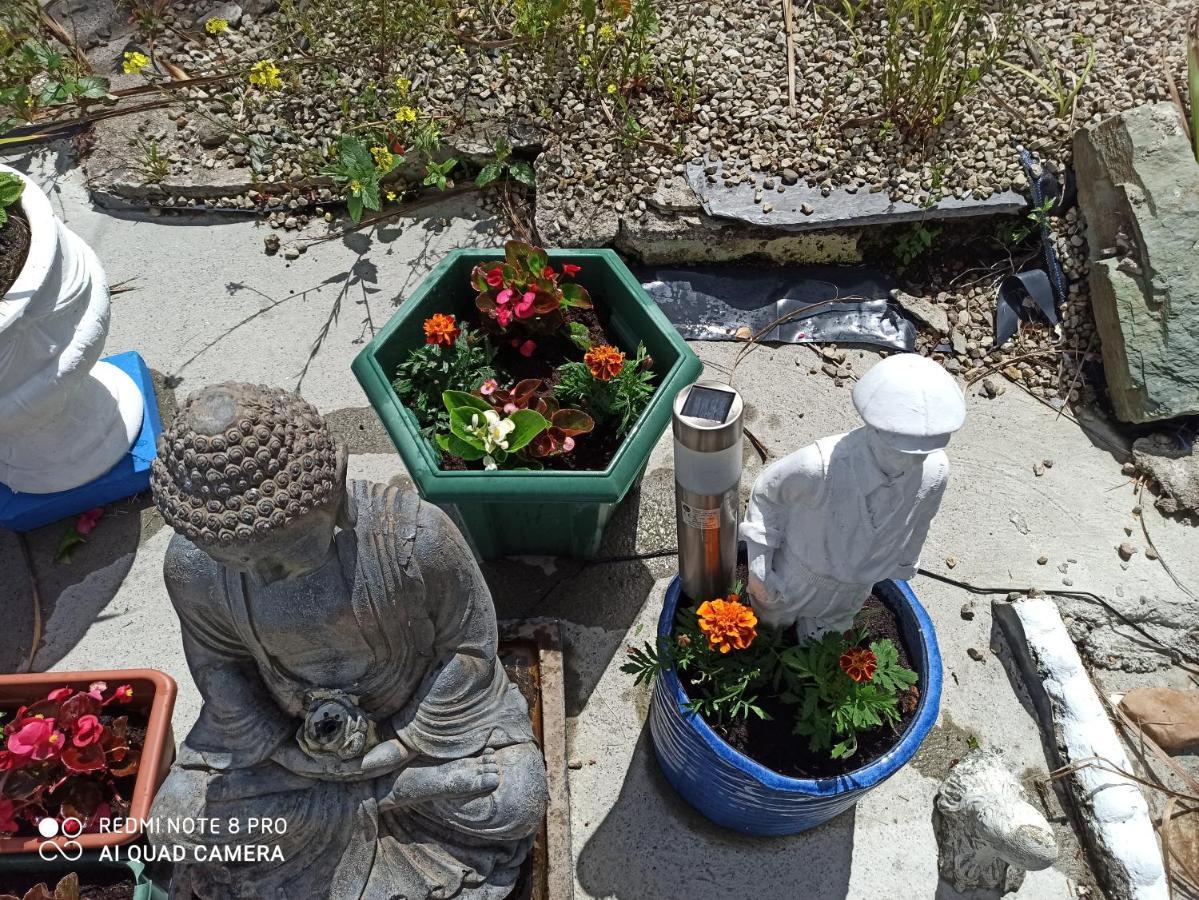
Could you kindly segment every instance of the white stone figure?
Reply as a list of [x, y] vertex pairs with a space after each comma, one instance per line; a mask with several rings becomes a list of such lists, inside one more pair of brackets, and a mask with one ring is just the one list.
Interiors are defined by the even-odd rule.
[[0, 299], [0, 482], [17, 492], [43, 494], [76, 488], [104, 474], [129, 450], [139, 433], [143, 418], [143, 398], [135, 382], [117, 367], [100, 361], [109, 321], [109, 293], [106, 276], [93, 250], [56, 218], [46, 195], [29, 178], [2, 164], [0, 171], [21, 175], [26, 185], [19, 204], [30, 225], [31, 239], [27, 259], [13, 287]]
[[756, 480], [740, 532], [748, 547], [750, 601], [762, 622], [773, 627], [796, 626], [802, 638], [848, 629], [877, 581], [914, 577], [921, 549], [947, 483], [949, 464], [943, 448], [965, 420], [964, 396], [952, 378], [937, 363], [914, 354], [903, 354], [881, 361], [854, 386], [853, 402], [866, 424], [850, 433], [826, 437], [772, 464]]
[[1049, 867], [1057, 858], [1058, 850], [1054, 832], [1044, 816], [1028, 802], [1019, 783], [1003, 762], [1002, 754], [995, 748], [971, 750], [953, 769], [940, 786], [934, 802], [933, 825], [938, 844], [939, 869], [942, 878], [960, 892], [976, 889], [991, 890], [1006, 893], [1018, 890], [1023, 882], [1026, 870], [1040, 870]]

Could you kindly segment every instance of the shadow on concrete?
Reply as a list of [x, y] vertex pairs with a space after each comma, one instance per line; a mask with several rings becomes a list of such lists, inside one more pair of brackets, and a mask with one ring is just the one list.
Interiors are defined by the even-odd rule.
[[958, 892], [952, 885], [940, 879], [934, 900], [999, 900], [1003, 896], [999, 890], [972, 890], [965, 892]]
[[615, 653], [621, 652], [628, 631], [640, 612], [664, 566], [673, 569], [674, 555], [642, 557], [636, 550], [641, 503], [640, 485], [634, 487], [611, 518], [597, 559], [587, 560], [552, 557], [526, 557], [483, 562], [482, 567], [500, 619], [558, 618], [563, 624], [567, 715], [574, 716], [582, 711]]
[[[33, 530], [25, 535], [40, 597], [43, 626], [42, 640], [34, 658], [33, 671], [46, 671], [52, 668], [80, 642], [93, 624], [119, 614], [107, 610], [133, 564], [139, 545], [163, 524], [147, 493], [107, 505], [104, 516], [85, 542], [74, 547], [68, 562], [55, 562], [55, 555], [65, 532], [74, 525], [74, 517]], [[32, 592], [26, 573], [24, 606], [31, 608]]]
[[679, 900], [683, 898], [722, 898], [726, 900], [760, 900], [783, 896], [814, 900], [840, 900], [847, 897], [854, 840], [855, 812], [851, 809], [822, 827], [800, 835], [778, 838], [745, 836], [715, 826], [684, 802], [675, 792], [658, 769], [647, 725], [642, 730], [616, 803], [600, 823], [574, 823], [574, 839], [579, 850], [575, 876], [590, 896], [630, 900]]

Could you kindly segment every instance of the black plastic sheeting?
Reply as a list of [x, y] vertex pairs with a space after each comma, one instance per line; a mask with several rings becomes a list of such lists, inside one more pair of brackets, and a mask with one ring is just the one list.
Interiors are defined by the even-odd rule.
[[[880, 272], [864, 267], [793, 266], [770, 267], [737, 264], [671, 268], [639, 268], [634, 270], [642, 285], [686, 340], [743, 340], [770, 327], [758, 340], [788, 343], [855, 343], [907, 351], [915, 349], [916, 328], [888, 301], [888, 285]], [[788, 321], [769, 327], [785, 315]]]

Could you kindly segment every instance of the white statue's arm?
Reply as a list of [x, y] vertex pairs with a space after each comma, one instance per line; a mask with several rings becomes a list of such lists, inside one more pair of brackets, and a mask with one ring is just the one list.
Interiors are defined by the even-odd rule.
[[948, 466], [946, 462], [935, 483], [930, 485], [925, 515], [916, 523], [900, 557], [900, 562], [891, 578], [898, 580], [909, 580], [915, 577], [918, 572], [921, 554], [933, 519], [938, 511], [943, 494], [948, 481]]
[[790, 510], [797, 505], [813, 501], [818, 495], [824, 476], [820, 454], [815, 445], [809, 445], [768, 466], [756, 480], [739, 533], [746, 542], [751, 594], [765, 598], [777, 593], [778, 587], [773, 576], [773, 554], [784, 542]]

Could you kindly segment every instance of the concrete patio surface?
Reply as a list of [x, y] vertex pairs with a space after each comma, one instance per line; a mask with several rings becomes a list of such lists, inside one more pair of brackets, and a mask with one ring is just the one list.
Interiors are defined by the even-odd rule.
[[[930, 805], [938, 782], [972, 742], [999, 747], [1028, 785], [1051, 768], [1033, 715], [991, 621], [989, 598], [922, 576], [911, 583], [936, 625], [946, 669], [941, 721], [915, 761], [841, 817], [814, 832], [785, 839], [746, 838], [715, 828], [680, 801], [657, 770], [646, 721], [650, 692], [619, 671], [626, 647], [650, 637], [675, 563], [671, 443], [666, 435], [654, 451], [641, 486], [618, 512], [598, 562], [523, 558], [485, 565], [500, 617], [561, 618], [566, 636], [568, 741], [577, 898], [757, 900], [761, 898], [939, 900], [960, 896], [938, 881]], [[132, 288], [114, 295], [108, 352], [137, 349], [159, 377], [160, 401], [168, 417], [175, 400], [212, 381], [239, 380], [297, 387], [332, 421], [351, 446], [350, 477], [405, 481], [404, 469], [349, 369], [350, 360], [424, 273], [452, 247], [499, 244], [498, 224], [471, 199], [446, 200], [392, 225], [315, 245], [294, 262], [262, 254], [266, 228], [249, 219], [117, 216], [91, 209], [77, 171], [61, 156], [12, 160], [51, 188], [55, 210], [100, 254], [112, 283]], [[927, 570], [988, 588], [1094, 591], [1160, 641], [1176, 644], [1199, 612], [1159, 563], [1139, 553], [1125, 564], [1115, 550], [1125, 540], [1144, 547], [1119, 439], [1099, 428], [1086, 430], [1011, 386], [994, 400], [969, 392], [967, 424], [950, 445], [953, 477], [921, 562]], [[36, 670], [151, 666], [180, 681], [175, 734], [185, 735], [199, 708], [160, 573], [168, 532], [144, 495], [114, 506], [68, 566], [52, 562], [65, 522], [47, 526], [26, 536], [46, 624]], [[803, 346], [756, 347], [732, 370], [742, 344], [696, 343], [708, 377], [731, 380], [747, 400], [747, 425], [776, 458], [815, 438], [857, 426], [849, 392], [821, 372], [816, 351]], [[1134, 631], [1078, 600], [1062, 608], [1104, 666], [1096, 675], [1107, 691], [1142, 684], [1184, 685], [1187, 676]], [[15, 535], [0, 531], [0, 671], [14, 671], [30, 653], [32, 584]], [[1061, 827], [1063, 853], [1054, 868], [1031, 874], [1016, 897], [1039, 900], [1076, 897], [1075, 885], [1093, 883], [1085, 860], [1051, 792], [1047, 812]], [[1199, 586], [1195, 530], [1160, 516], [1148, 501], [1141, 513], [1160, 553], [1184, 585]], [[763, 464], [747, 443], [741, 492], [746, 494]], [[851, 349], [854, 372], [864, 373], [878, 357]], [[1038, 477], [1032, 467], [1048, 458], [1053, 464]]]

